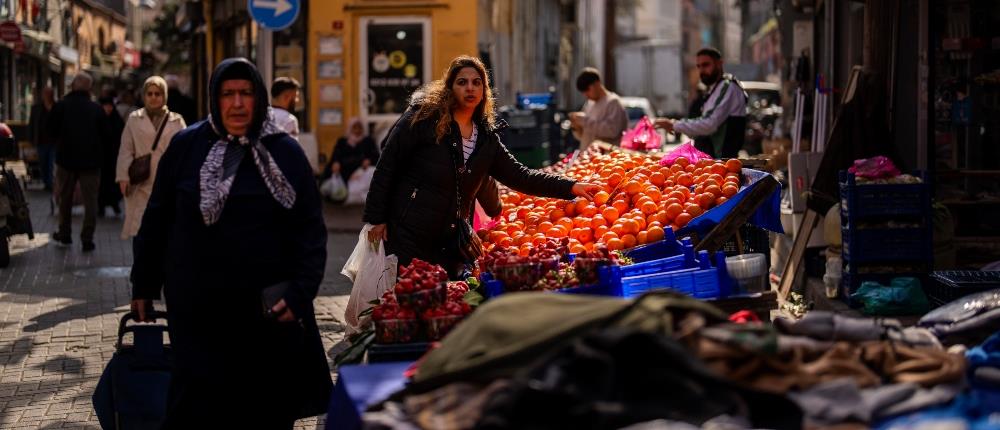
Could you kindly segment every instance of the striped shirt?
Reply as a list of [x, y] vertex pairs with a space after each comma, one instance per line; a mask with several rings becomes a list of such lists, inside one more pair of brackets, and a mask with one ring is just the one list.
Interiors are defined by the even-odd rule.
[[465, 162], [467, 162], [471, 154], [475, 148], [478, 135], [478, 127], [473, 123], [473, 129], [471, 137], [467, 139], [463, 137], [462, 139], [463, 149], [463, 154]]

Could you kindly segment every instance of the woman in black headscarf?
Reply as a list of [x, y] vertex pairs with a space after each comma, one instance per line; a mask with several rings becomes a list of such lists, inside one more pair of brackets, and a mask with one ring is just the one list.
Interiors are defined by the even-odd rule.
[[210, 117], [176, 134], [163, 155], [136, 242], [133, 272], [133, 310], [144, 320], [162, 288], [176, 360], [165, 428], [292, 428], [295, 419], [324, 412], [332, 385], [327, 362], [315, 320], [313, 304], [325, 267], [327, 234], [323, 221], [320, 198], [309, 163], [298, 143], [272, 123], [266, 88], [255, 66], [245, 59], [227, 59], [216, 68], [209, 83]]

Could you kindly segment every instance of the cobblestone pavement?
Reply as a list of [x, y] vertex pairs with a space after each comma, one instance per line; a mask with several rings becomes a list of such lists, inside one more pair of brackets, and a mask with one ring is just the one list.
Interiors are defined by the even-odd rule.
[[[59, 248], [50, 241], [50, 234], [55, 230], [56, 218], [51, 215], [47, 195], [39, 191], [28, 191], [36, 237], [29, 241], [26, 236], [15, 236], [11, 242], [12, 255], [10, 267], [0, 270], [0, 429], [100, 428], [91, 403], [91, 395], [104, 366], [113, 354], [119, 318], [128, 308], [130, 293], [127, 277], [132, 256], [130, 242], [119, 240], [122, 218], [100, 218], [95, 238], [96, 252], [83, 254], [78, 236], [83, 216], [74, 216], [74, 243], [72, 248]], [[316, 303], [317, 317], [332, 364], [332, 351], [343, 338], [342, 318], [351, 285], [339, 272], [354, 246], [360, 224], [359, 211], [328, 207], [326, 217], [330, 230], [326, 276]], [[322, 428], [323, 417], [298, 421], [296, 429]]]

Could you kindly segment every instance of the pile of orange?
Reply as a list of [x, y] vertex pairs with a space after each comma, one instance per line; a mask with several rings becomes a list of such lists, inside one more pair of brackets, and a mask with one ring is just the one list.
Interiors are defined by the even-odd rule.
[[678, 230], [708, 210], [723, 203], [739, 191], [742, 163], [735, 159], [723, 161], [704, 160], [693, 163], [679, 157], [671, 166], [660, 166], [657, 158], [642, 154], [613, 151], [609, 154], [595, 155], [574, 164], [563, 173], [575, 179], [601, 185], [603, 189], [595, 195], [594, 201], [579, 199], [568, 202], [563, 200], [530, 196], [509, 190], [502, 191], [503, 209], [501, 221], [490, 230], [480, 233], [487, 251], [494, 247], [517, 248], [522, 256], [551, 238], [570, 237], [570, 252], [592, 251], [597, 244], [604, 244], [611, 250], [625, 249], [663, 239], [667, 228]]

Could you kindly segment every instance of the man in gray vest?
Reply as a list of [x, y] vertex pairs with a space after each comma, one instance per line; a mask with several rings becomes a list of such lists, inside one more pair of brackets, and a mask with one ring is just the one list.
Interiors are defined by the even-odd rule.
[[671, 132], [679, 132], [694, 138], [696, 148], [716, 158], [735, 158], [744, 143], [746, 123], [746, 106], [747, 96], [740, 83], [732, 75], [724, 74], [721, 53], [713, 48], [703, 48], [697, 54], [696, 64], [701, 80], [708, 88], [704, 101], [700, 108], [700, 112], [692, 112], [689, 119], [678, 119], [658, 118], [655, 122], [655, 126]]

